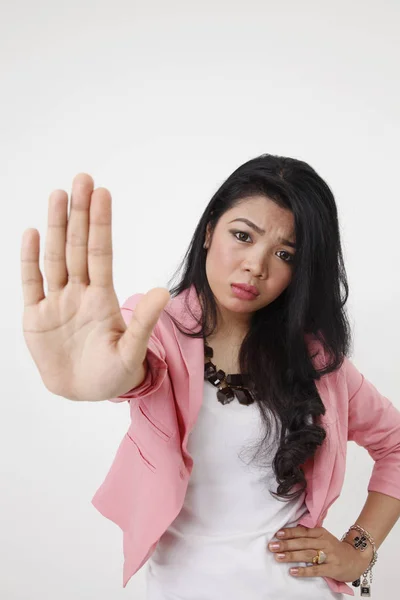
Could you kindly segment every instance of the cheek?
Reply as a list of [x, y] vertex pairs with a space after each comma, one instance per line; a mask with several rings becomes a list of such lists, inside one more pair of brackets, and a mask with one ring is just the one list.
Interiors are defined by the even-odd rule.
[[222, 271], [235, 265], [235, 263], [239, 260], [239, 256], [229, 245], [225, 244], [213, 244], [213, 245], [208, 254], [207, 258], [209, 265], [210, 271], [217, 273]]
[[260, 284], [263, 284], [263, 290], [271, 302], [275, 299], [287, 288], [291, 281], [292, 277], [292, 272], [285, 266], [282, 268], [270, 269], [267, 273], [266, 279], [262, 282], [260, 280]]
[[208, 251], [206, 261], [206, 275], [209, 283], [215, 294], [217, 295], [225, 289], [226, 283], [232, 279], [234, 273], [238, 273], [238, 261], [234, 258], [235, 253], [227, 250], [227, 248], [217, 244], [213, 244], [212, 248]]
[[290, 269], [286, 267], [280, 271], [282, 272], [276, 274], [276, 277], [274, 281], [274, 288], [276, 291], [277, 295], [278, 295], [287, 288], [291, 281], [292, 277], [292, 273]]

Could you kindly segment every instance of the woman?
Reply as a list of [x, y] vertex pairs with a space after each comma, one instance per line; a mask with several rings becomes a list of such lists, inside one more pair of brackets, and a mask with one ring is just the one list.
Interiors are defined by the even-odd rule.
[[[93, 504], [124, 531], [124, 584], [148, 560], [148, 599], [178, 598], [211, 600], [215, 598], [343, 598], [349, 587], [341, 583], [362, 577], [361, 594], [370, 594], [367, 576], [377, 559], [377, 549], [400, 516], [400, 413], [347, 360], [352, 337], [344, 308], [348, 295], [335, 200], [328, 186], [306, 162], [264, 154], [240, 166], [222, 185], [203, 212], [184, 260], [184, 273], [178, 285], [168, 291], [160, 287], [132, 298], [120, 309], [112, 283], [111, 198], [106, 189], [93, 190], [93, 179], [82, 173], [74, 179], [70, 214], [67, 218], [68, 197], [63, 190], [51, 194], [44, 269], [50, 287], [46, 298], [38, 262], [38, 236], [36, 230], [25, 232], [22, 250], [25, 340], [48, 390], [72, 400], [129, 400], [132, 424], [117, 453], [112, 467]], [[367, 501], [355, 525], [339, 540], [320, 525], [335, 497], [328, 500], [344, 450], [333, 444], [344, 432], [379, 458]], [[322, 449], [336, 448], [330, 480], [318, 479]], [[374, 409], [385, 415], [371, 423], [360, 417], [362, 394]], [[382, 458], [371, 441], [384, 429], [387, 434]], [[277, 542], [279, 529], [285, 534], [279, 553], [266, 542]], [[183, 456], [179, 482], [171, 468]], [[309, 492], [312, 468], [320, 489]], [[313, 515], [317, 497], [327, 499]], [[189, 376], [189, 389], [182, 385], [185, 368]], [[297, 575], [288, 571], [288, 566], [299, 567]], [[386, 484], [388, 472], [395, 483]]]

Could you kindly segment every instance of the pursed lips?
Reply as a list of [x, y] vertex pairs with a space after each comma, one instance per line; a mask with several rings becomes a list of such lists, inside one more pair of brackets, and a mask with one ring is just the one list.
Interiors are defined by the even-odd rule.
[[256, 296], [260, 295], [259, 294], [258, 290], [253, 286], [246, 284], [244, 284], [234, 283], [233, 286], [237, 287], [255, 295]]

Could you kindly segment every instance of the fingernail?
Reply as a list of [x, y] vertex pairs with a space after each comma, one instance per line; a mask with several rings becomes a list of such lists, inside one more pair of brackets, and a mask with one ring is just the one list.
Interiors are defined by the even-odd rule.
[[278, 543], [270, 543], [269, 546], [270, 549], [275, 550], [281, 549], [280, 548], [280, 544]]
[[284, 537], [285, 533], [284, 531], [278, 531], [276, 535], [276, 537]]
[[290, 573], [293, 575], [297, 575], [298, 573], [298, 568], [290, 568]]

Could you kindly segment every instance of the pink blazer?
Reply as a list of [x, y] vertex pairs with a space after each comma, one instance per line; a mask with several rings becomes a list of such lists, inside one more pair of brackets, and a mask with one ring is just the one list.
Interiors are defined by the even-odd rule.
[[[181, 334], [164, 309], [149, 340], [147, 356], [149, 367], [146, 378], [139, 387], [110, 401], [118, 402], [128, 400], [130, 404], [131, 423], [119, 446], [109, 471], [91, 501], [100, 513], [118, 525], [123, 533], [123, 588], [154, 552], [159, 539], [177, 516], [182, 508], [194, 460], [187, 450], [188, 438], [195, 424], [203, 398], [204, 371], [203, 340], [190, 338]], [[359, 372], [351, 361], [346, 358], [341, 368], [315, 382], [327, 412], [320, 420], [327, 432], [327, 437], [314, 456], [305, 463], [304, 470], [307, 481], [306, 503], [309, 513], [298, 523], [311, 528], [321, 526], [329, 508], [340, 495], [345, 475], [347, 441], [351, 440], [366, 448], [375, 463], [367, 488], [400, 499], [400, 411]], [[195, 329], [195, 322], [183, 305], [186, 295], [193, 312], [199, 315], [200, 307], [194, 285], [168, 302], [166, 309], [186, 327]], [[121, 308], [126, 324], [130, 319], [135, 306], [143, 294], [138, 293], [128, 298]], [[327, 583], [332, 591], [354, 595], [353, 587], [326, 576]], [[314, 352], [319, 342], [308, 337], [309, 348]], [[314, 359], [317, 365], [324, 358], [320, 355]]]

